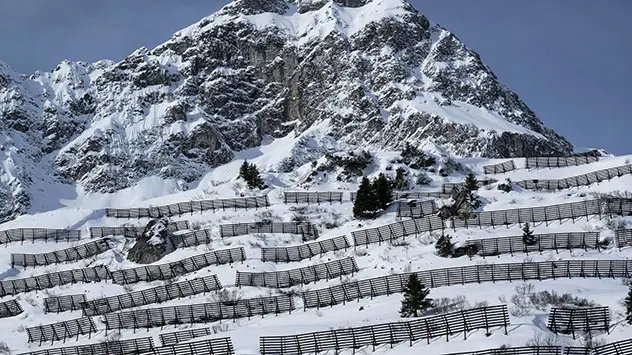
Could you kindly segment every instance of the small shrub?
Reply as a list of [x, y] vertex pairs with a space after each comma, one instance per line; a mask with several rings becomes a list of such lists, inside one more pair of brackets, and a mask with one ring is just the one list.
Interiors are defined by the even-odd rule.
[[526, 346], [542, 347], [547, 346], [556, 346], [561, 345], [559, 341], [558, 336], [551, 332], [544, 334], [540, 331], [534, 332], [534, 337], [526, 342]]
[[432, 179], [425, 174], [423, 173], [421, 173], [416, 176], [415, 183], [418, 185], [426, 185], [431, 183], [432, 181]]
[[502, 183], [497, 185], [497, 189], [506, 193], [508, 193], [512, 191], [513, 189], [511, 180], [508, 178], [507, 178], [505, 183]]
[[0, 355], [11, 355], [12, 353], [10, 349], [6, 343], [1, 341], [0, 342]]
[[396, 162], [408, 165], [410, 168], [417, 169], [426, 168], [436, 164], [436, 159], [433, 157], [428, 155], [424, 152], [411, 145], [410, 143], [406, 142], [404, 148], [400, 154], [400, 158], [396, 160]]

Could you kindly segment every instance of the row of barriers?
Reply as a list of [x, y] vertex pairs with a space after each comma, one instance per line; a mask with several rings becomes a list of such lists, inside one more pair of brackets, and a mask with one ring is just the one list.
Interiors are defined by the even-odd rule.
[[294, 311], [295, 307], [292, 295], [281, 295], [277, 296], [262, 297], [247, 299], [240, 299], [232, 301], [224, 301], [207, 303], [193, 304], [132, 310], [105, 314], [104, 322], [107, 330], [118, 329], [139, 329], [143, 328], [162, 327], [167, 325], [178, 324], [208, 323], [227, 319], [250, 318], [256, 315], [277, 314]]
[[[568, 260], [564, 261], [551, 261], [520, 263], [484, 264], [419, 271], [415, 273], [423, 285], [431, 288], [435, 288], [448, 286], [490, 282], [540, 280], [566, 278], [630, 278], [632, 274], [632, 260]], [[320, 308], [353, 301], [368, 297], [374, 297], [402, 293], [411, 273], [401, 273], [353, 281], [324, 288], [308, 290], [302, 293], [304, 308]]]
[[413, 341], [425, 340], [429, 341], [434, 338], [445, 336], [448, 342], [448, 336], [463, 333], [465, 338], [470, 330], [485, 329], [487, 334], [491, 334], [491, 328], [503, 327], [506, 335], [509, 322], [509, 316], [506, 304], [486, 307], [477, 308], [399, 322], [371, 325], [354, 328], [345, 328], [309, 333], [279, 336], [260, 336], [260, 351], [262, 355], [273, 354], [277, 355], [290, 354], [316, 353], [324, 351], [333, 351], [337, 352], [344, 349], [356, 349], [372, 345], [374, 351], [376, 346], [386, 344], [394, 344], [407, 341], [412, 345]]
[[520, 355], [625, 355], [632, 354], [632, 339], [628, 339], [603, 345], [599, 345], [592, 348], [580, 347], [556, 346], [539, 346], [517, 347], [508, 347], [480, 350], [443, 354], [446, 355]]
[[240, 287], [243, 286], [249, 286], [279, 288], [285, 288], [303, 284], [307, 284], [321, 280], [328, 280], [346, 275], [353, 274], [359, 271], [356, 261], [353, 257], [348, 257], [336, 260], [329, 262], [312, 265], [294, 269], [270, 272], [262, 272], [258, 273], [237, 271], [235, 285]]
[[[376, 346], [391, 345], [407, 341], [411, 345], [418, 340], [429, 340], [445, 335], [448, 342], [449, 336], [462, 333], [466, 339], [468, 332], [483, 328], [489, 335], [494, 328], [504, 328], [506, 335], [509, 322], [506, 304], [488, 307], [470, 309], [431, 317], [418, 318], [414, 320], [331, 330], [283, 336], [260, 336], [260, 354], [301, 354], [327, 351], [354, 350], [370, 346], [375, 352]], [[236, 354], [230, 337], [190, 341], [198, 337], [208, 336], [212, 333], [208, 327], [160, 334], [161, 346], [156, 346], [151, 337], [101, 342], [70, 347], [48, 349], [19, 354], [20, 355], [123, 355], [142, 354], [165, 355], [191, 355], [198, 354], [231, 355]], [[443, 355], [623, 355], [629, 355], [632, 350], [632, 338], [590, 348], [573, 346], [545, 346], [503, 347], [499, 348], [448, 353]]]
[[156, 346], [152, 337], [139, 338], [111, 341], [104, 341], [97, 343], [68, 347], [40, 350], [17, 355], [133, 355], [137, 354], [152, 355], [191, 355], [200, 354], [223, 355], [233, 355], [236, 354], [230, 337], [207, 339], [199, 341], [184, 343], [179, 342], [171, 343], [162, 342], [162, 346]]
[[29, 267], [45, 266], [54, 264], [74, 262], [92, 257], [112, 249], [108, 239], [105, 238], [68, 248], [51, 252], [36, 254], [14, 253], [11, 254], [11, 267], [19, 266], [24, 268]]
[[591, 216], [607, 217], [632, 215], [632, 199], [610, 198], [605, 198], [554, 205], [493, 211], [474, 212], [470, 213], [470, 219], [461, 219], [454, 217], [445, 220], [437, 216], [428, 216], [420, 218], [401, 221], [391, 224], [352, 232], [353, 241], [356, 246], [380, 243], [407, 236], [451, 228], [456, 230], [458, 228], [507, 226], [526, 223], [548, 223], [552, 221], [575, 220], [581, 218], [587, 219]]
[[119, 218], [155, 218], [179, 216], [184, 214], [197, 212], [235, 209], [264, 208], [270, 206], [267, 195], [259, 196], [229, 199], [207, 200], [203, 200], [183, 202], [161, 206], [120, 209], [114, 208], [105, 208], [106, 217]]
[[609, 180], [613, 178], [632, 174], [632, 164], [628, 164], [626, 165], [609, 168], [569, 177], [558, 179], [538, 179], [524, 180], [517, 182], [517, 185], [525, 189], [546, 190], [558, 190], [591, 185], [591, 184], [598, 183]]
[[222, 288], [220, 281], [216, 275], [210, 275], [205, 277], [168, 284], [158, 286], [151, 288], [103, 298], [86, 301], [81, 302], [81, 308], [84, 316], [93, 316], [116, 312], [121, 310], [143, 306], [191, 296], [199, 294], [203, 294], [218, 290]]
[[[145, 230], [146, 226], [129, 226], [111, 227], [104, 226], [100, 227], [93, 227], [89, 228], [91, 238], [102, 238], [110, 236], [123, 236], [129, 238], [137, 238], [141, 236]], [[181, 220], [168, 223], [168, 231], [173, 232], [187, 230], [191, 228], [187, 220]]]

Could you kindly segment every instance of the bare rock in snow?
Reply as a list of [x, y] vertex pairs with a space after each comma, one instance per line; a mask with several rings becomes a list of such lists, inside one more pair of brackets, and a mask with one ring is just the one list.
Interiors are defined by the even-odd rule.
[[142, 235], [136, 239], [136, 243], [134, 245], [129, 251], [127, 257], [128, 260], [141, 264], [150, 264], [159, 260], [166, 254], [169, 252], [172, 235], [168, 228], [169, 220], [165, 218], [151, 220], [147, 225]]

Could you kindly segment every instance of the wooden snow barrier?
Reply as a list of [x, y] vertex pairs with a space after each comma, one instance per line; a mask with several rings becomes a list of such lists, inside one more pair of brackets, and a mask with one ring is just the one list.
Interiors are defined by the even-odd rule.
[[384, 242], [412, 235], [439, 230], [462, 228], [508, 226], [516, 224], [531, 223], [548, 223], [554, 221], [575, 220], [581, 218], [589, 219], [590, 216], [597, 216], [601, 219], [613, 215], [627, 216], [632, 215], [632, 199], [612, 198], [581, 201], [577, 202], [545, 206], [492, 211], [472, 212], [469, 219], [461, 219], [454, 217], [444, 220], [437, 216], [430, 216], [397, 222], [377, 227], [351, 232], [355, 246]]
[[548, 179], [542, 180], [534, 179], [518, 181], [516, 184], [525, 189], [559, 190], [568, 188], [586, 186], [626, 175], [632, 174], [632, 164], [628, 164], [621, 166], [615, 167], [596, 171], [574, 176], [558, 179]]
[[62, 312], [69, 311], [81, 310], [81, 304], [86, 301], [85, 294], [77, 294], [73, 295], [64, 295], [44, 298], [44, 309], [46, 313], [58, 313]]
[[269, 203], [267, 195], [262, 196], [246, 197], [241, 198], [210, 200], [203, 200], [183, 202], [162, 206], [121, 209], [111, 208], [105, 208], [106, 217], [121, 218], [155, 218], [179, 216], [184, 214], [211, 210], [211, 211], [231, 209], [237, 210], [240, 209], [259, 208], [268, 207]]
[[[130, 226], [110, 227], [93, 227], [89, 228], [91, 238], [101, 238], [111, 236], [122, 236], [130, 238], [136, 238], [142, 236], [146, 226]], [[181, 220], [177, 221], [168, 223], [168, 227], [169, 231], [174, 232], [178, 231], [189, 230], [190, 226], [188, 220]]]
[[512, 255], [518, 252], [526, 253], [533, 252], [541, 252], [547, 250], [555, 250], [558, 254], [560, 250], [585, 249], [583, 250], [594, 249], [601, 251], [599, 238], [600, 236], [599, 232], [570, 232], [568, 233], [558, 233], [534, 234], [531, 243], [526, 244], [523, 235], [513, 236], [466, 240], [465, 244], [466, 250], [470, 258], [475, 255], [485, 256], [494, 256], [508, 253]]
[[345, 349], [357, 349], [371, 345], [374, 352], [377, 346], [389, 344], [392, 348], [394, 344], [407, 341], [412, 346], [413, 342], [420, 340], [426, 340], [429, 344], [431, 339], [444, 336], [448, 342], [450, 337], [448, 336], [463, 333], [466, 340], [469, 331], [481, 329], [485, 329], [487, 334], [491, 334], [491, 329], [499, 327], [504, 328], [507, 335], [507, 328], [510, 323], [507, 306], [503, 304], [459, 311], [405, 321], [364, 326], [360, 327], [336, 329], [310, 333], [279, 336], [262, 336], [259, 341], [261, 354], [292, 354], [315, 353], [326, 351], [337, 351]]
[[396, 216], [400, 218], [404, 217], [419, 218], [427, 216], [436, 214], [439, 210], [435, 201], [433, 200], [426, 200], [424, 201], [401, 201], [397, 202], [397, 209]]
[[68, 270], [35, 276], [26, 278], [0, 281], [0, 297], [7, 295], [15, 295], [19, 293], [45, 289], [68, 284], [73, 284], [81, 282], [87, 283], [104, 281], [110, 278], [109, 270], [104, 266], [97, 266], [88, 268]]
[[10, 299], [10, 300], [4, 302], [0, 302], [0, 318], [5, 318], [15, 316], [20, 314], [24, 311], [23, 310], [19, 303], [14, 299]]
[[632, 338], [624, 340], [615, 342], [600, 346], [598, 346], [593, 349], [594, 355], [627, 355], [632, 354]]
[[319, 255], [321, 256], [328, 252], [350, 248], [350, 243], [345, 235], [332, 238], [294, 246], [284, 247], [279, 247], [261, 248], [261, 260], [265, 262], [289, 262], [300, 261], [306, 259], [310, 259], [314, 256]]
[[[424, 270], [416, 273], [421, 283], [430, 288], [489, 282], [538, 280], [565, 278], [629, 278], [632, 274], [632, 260], [566, 260], [564, 261], [553, 261], [518, 263], [468, 265], [470, 266]], [[319, 289], [309, 290], [302, 293], [305, 308], [317, 308], [341, 304], [367, 297], [374, 297], [401, 293], [408, 280], [410, 273], [402, 273], [354, 281]]]
[[591, 355], [592, 353], [591, 348], [581, 347], [553, 346], [525, 346], [523, 347], [507, 347], [490, 349], [452, 353], [447, 353], [442, 355]]
[[515, 170], [517, 169], [514, 160], [510, 160], [508, 161], [496, 164], [483, 166], [484, 174], [499, 174], [504, 173]]
[[83, 316], [93, 316], [106, 314], [129, 308], [138, 307], [155, 303], [161, 303], [170, 300], [192, 296], [192, 295], [203, 294], [221, 289], [222, 287], [217, 275], [210, 275], [205, 277], [201, 278], [163, 285], [151, 288], [93, 300], [86, 301], [82, 302]]
[[91, 317], [85, 317], [49, 324], [28, 328], [26, 329], [28, 336], [28, 342], [39, 342], [40, 347], [43, 342], [50, 341], [52, 343], [63, 340], [64, 344], [67, 338], [76, 337], [77, 341], [80, 335], [90, 335], [96, 332], [96, 327]]
[[[428, 199], [426, 198], [443, 199], [450, 198], [452, 194], [446, 193], [441, 192], [443, 191], [432, 191], [428, 192], [416, 191], [393, 191], [393, 200], [414, 199]], [[355, 201], [356, 192], [351, 192], [351, 202]]]
[[145, 281], [168, 280], [178, 276], [193, 272], [212, 265], [231, 264], [235, 262], [243, 262], [246, 258], [243, 246], [237, 248], [215, 250], [202, 254], [197, 255], [184, 259], [165, 264], [140, 266], [135, 268], [112, 271], [111, 276], [114, 283], [124, 285]]
[[154, 345], [152, 337], [147, 337], [145, 338], [140, 338], [112, 341], [104, 341], [97, 343], [76, 346], [70, 347], [56, 348], [40, 350], [19, 354], [17, 355], [126, 355], [143, 354], [150, 351], [154, 348]]
[[230, 337], [221, 338], [207, 339], [193, 342], [181, 343], [159, 347], [154, 348], [147, 352], [142, 355], [233, 355], [235, 354], [233, 345]]
[[207, 229], [203, 229], [199, 230], [196, 230], [172, 236], [171, 240], [173, 244], [174, 248], [181, 248], [201, 245], [208, 244], [212, 241], [212, 231]]
[[270, 233], [287, 234], [292, 234], [301, 235], [304, 240], [313, 240], [318, 238], [318, 232], [315, 226], [308, 222], [302, 222], [298, 223], [294, 222], [283, 222], [262, 221], [258, 222], [241, 223], [231, 224], [220, 224], [220, 234], [222, 238], [229, 237], [252, 234]]
[[36, 241], [47, 241], [52, 240], [56, 242], [67, 242], [80, 240], [81, 236], [81, 230], [52, 229], [38, 228], [21, 228], [17, 229], [0, 230], [0, 244], [7, 244], [13, 242], [19, 242], [24, 243], [24, 241], [30, 241], [34, 243]]
[[132, 310], [105, 314], [104, 320], [107, 330], [118, 329], [132, 329], [136, 330], [142, 328], [163, 327], [168, 325], [179, 324], [208, 323], [226, 319], [250, 318], [258, 315], [273, 314], [290, 313], [295, 307], [292, 295], [280, 295], [278, 296], [262, 297], [229, 301], [193, 304]]
[[195, 328], [193, 329], [187, 329], [179, 331], [172, 332], [159, 334], [159, 337], [163, 346], [171, 345], [191, 340], [200, 337], [211, 335], [212, 333], [210, 328]]
[[324, 263], [317, 264], [295, 269], [270, 272], [262, 272], [258, 273], [252, 272], [237, 272], [235, 285], [240, 287], [243, 286], [250, 286], [280, 288], [284, 288], [314, 282], [321, 280], [327, 280], [346, 275], [353, 274], [359, 271], [358, 267], [353, 257], [348, 257]]
[[451, 197], [451, 194], [447, 194], [440, 191], [423, 192], [419, 191], [394, 191], [393, 194], [394, 199], [412, 199], [431, 198], [435, 198], [442, 199]]
[[574, 166], [582, 165], [596, 162], [600, 159], [595, 156], [571, 156], [567, 157], [529, 157], [525, 158], [525, 166], [527, 169], [538, 168], [556, 168]]
[[[442, 193], [445, 194], [451, 194], [454, 189], [463, 187], [465, 184], [464, 182], [461, 182], [457, 183], [444, 183], [442, 186]], [[482, 180], [477, 180], [477, 186], [480, 188], [491, 184], [495, 182], [496, 182], [496, 180], [488, 179], [480, 179]]]
[[107, 238], [94, 241], [72, 247], [47, 253], [34, 254], [14, 253], [11, 254], [11, 266], [14, 267], [19, 266], [25, 268], [31, 266], [31, 267], [44, 266], [62, 263], [70, 263], [89, 258], [105, 252], [111, 249], [110, 245]]
[[576, 330], [581, 334], [586, 333], [590, 334], [595, 331], [606, 331], [609, 335], [610, 316], [608, 307], [592, 307], [568, 308], [552, 307], [549, 314], [547, 327], [556, 334], [560, 333], [565, 334], [572, 334], [574, 340], [576, 337]]
[[327, 202], [331, 204], [334, 202], [342, 203], [343, 192], [338, 191], [326, 192], [317, 192], [289, 191], [285, 191], [284, 194], [284, 204], [293, 203], [297, 204], [302, 203], [311, 204], [315, 203], [318, 204]]
[[632, 229], [618, 229], [616, 230], [615, 231], [615, 235], [616, 245], [619, 249], [620, 250], [625, 246], [632, 246]]

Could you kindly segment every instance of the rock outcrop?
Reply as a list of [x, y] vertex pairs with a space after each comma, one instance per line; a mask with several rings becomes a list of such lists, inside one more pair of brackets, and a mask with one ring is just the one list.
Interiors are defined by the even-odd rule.
[[136, 239], [135, 243], [129, 251], [127, 255], [127, 259], [138, 264], [150, 264], [159, 260], [170, 251], [170, 245], [172, 238], [172, 234], [168, 228], [169, 220], [165, 218], [151, 220], [147, 225], [142, 235]]

